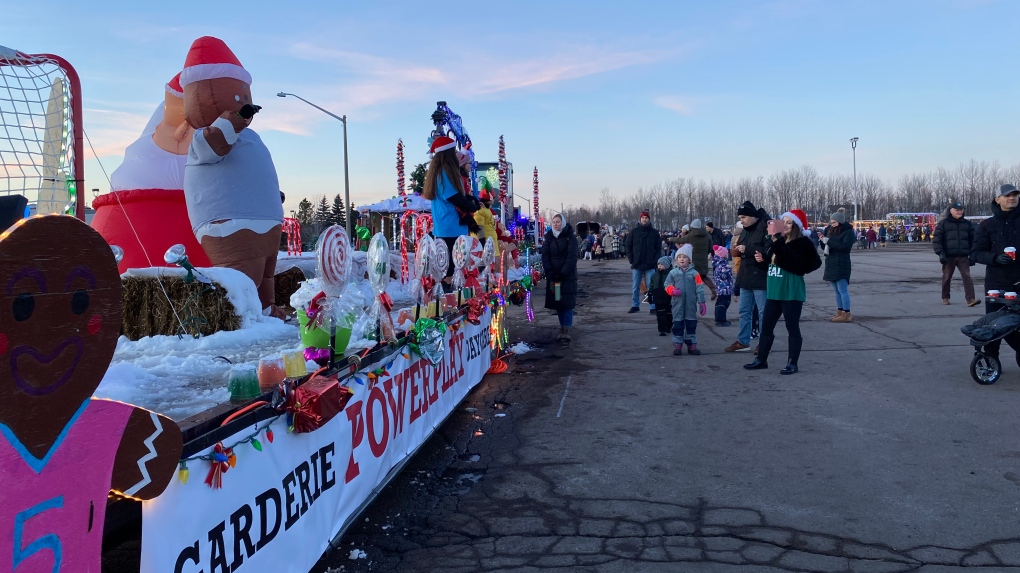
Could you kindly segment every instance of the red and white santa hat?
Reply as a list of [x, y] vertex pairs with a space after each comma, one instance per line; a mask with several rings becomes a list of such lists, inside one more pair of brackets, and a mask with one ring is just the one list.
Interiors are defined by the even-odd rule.
[[251, 86], [252, 77], [243, 67], [235, 55], [222, 40], [214, 37], [204, 36], [194, 41], [188, 53], [183, 70], [180, 75], [179, 83], [183, 87], [198, 81], [221, 78], [233, 78]]
[[442, 151], [455, 148], [457, 144], [455, 140], [447, 136], [439, 136], [434, 139], [430, 147], [429, 153], [432, 154]]
[[808, 231], [808, 219], [807, 215], [803, 210], [797, 209], [792, 209], [782, 214], [780, 218], [789, 217], [794, 221], [803, 233]]
[[183, 89], [180, 82], [181, 73], [179, 71], [165, 86], [165, 91], [170, 94], [178, 98], [183, 98]]

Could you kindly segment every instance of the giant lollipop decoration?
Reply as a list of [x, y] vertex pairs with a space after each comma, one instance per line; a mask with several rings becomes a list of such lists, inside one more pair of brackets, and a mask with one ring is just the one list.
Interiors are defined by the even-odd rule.
[[493, 268], [496, 257], [495, 241], [492, 237], [488, 237], [483, 248], [481, 258], [480, 265], [484, 267], [482, 278], [486, 290], [488, 290], [488, 285], [492, 280], [495, 274]]
[[[432, 255], [431, 268], [431, 273], [435, 281], [433, 289], [433, 296], [438, 300], [442, 301], [442, 282], [445, 277], [450, 265], [450, 259], [447, 245], [444, 240], [439, 238], [431, 239], [426, 235], [421, 241], [431, 241], [433, 246], [431, 251]], [[438, 312], [442, 314], [441, 307]]]
[[335, 361], [336, 325], [343, 323], [349, 326], [350, 309], [344, 309], [341, 297], [348, 283], [352, 263], [351, 244], [344, 226], [334, 225], [325, 230], [320, 236], [317, 248], [317, 259], [318, 273], [323, 285], [322, 297], [316, 297], [316, 304], [308, 310], [308, 318], [314, 320], [314, 325], [320, 326], [324, 324], [329, 324], [330, 337], [329, 350], [331, 368]]
[[412, 294], [419, 305], [427, 305], [436, 283], [436, 279], [432, 275], [432, 257], [433, 243], [431, 239], [427, 239], [418, 242], [415, 252], [414, 261], [415, 276], [417, 279], [412, 285]]
[[390, 279], [389, 262], [389, 248], [387, 240], [382, 232], [374, 234], [368, 248], [367, 257], [369, 281], [374, 294], [374, 301], [369, 316], [371, 325], [378, 324], [379, 328], [377, 339], [394, 339], [394, 329], [390, 313], [393, 305], [393, 301], [386, 291]]

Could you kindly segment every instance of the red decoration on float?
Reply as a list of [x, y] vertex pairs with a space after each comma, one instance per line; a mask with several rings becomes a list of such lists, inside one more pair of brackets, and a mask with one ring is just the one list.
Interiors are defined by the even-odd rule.
[[499, 139], [498, 156], [499, 193], [499, 203], [506, 203], [509, 187], [509, 169], [506, 159], [504, 139], [502, 134]]
[[301, 229], [299, 221], [295, 218], [287, 218], [283, 219], [283, 231], [287, 236], [287, 253], [291, 256], [296, 256], [302, 253]]
[[397, 188], [399, 196], [404, 196], [406, 192], [406, 183], [404, 165], [404, 157], [402, 140], [398, 138], [397, 151], [397, 163], [396, 167], [397, 171]]
[[533, 183], [533, 215], [536, 222], [537, 222], [539, 215], [539, 182], [537, 166], [534, 168]]

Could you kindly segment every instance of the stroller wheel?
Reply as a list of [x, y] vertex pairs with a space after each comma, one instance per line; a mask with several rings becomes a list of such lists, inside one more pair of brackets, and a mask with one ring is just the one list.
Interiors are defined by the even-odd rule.
[[1001, 375], [1001, 364], [998, 358], [977, 353], [974, 357], [970, 365], [970, 372], [975, 382], [982, 385], [990, 385], [995, 383]]

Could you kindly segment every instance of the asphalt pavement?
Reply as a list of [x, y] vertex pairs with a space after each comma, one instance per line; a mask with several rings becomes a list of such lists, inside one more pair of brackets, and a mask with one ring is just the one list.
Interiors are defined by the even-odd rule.
[[[511, 337], [537, 347], [513, 360], [508, 374], [488, 375], [315, 570], [345, 572], [723, 572], [834, 571], [940, 573], [967, 569], [1020, 571], [1020, 369], [1004, 347], [1004, 373], [997, 385], [978, 386], [967, 371], [973, 353], [959, 328], [982, 315], [982, 307], [966, 308], [958, 278], [949, 307], [941, 304], [938, 263], [928, 245], [906, 245], [853, 253], [852, 324], [828, 323], [835, 310], [834, 294], [820, 271], [808, 276], [808, 298], [801, 322], [805, 339], [799, 374], [781, 377], [787, 345], [781, 321], [769, 370], [745, 371], [752, 354], [722, 352], [736, 338], [736, 304], [729, 309], [733, 327], [717, 328], [710, 316], [700, 321], [697, 334], [703, 355], [674, 357], [670, 337], [660, 337], [646, 306], [630, 315], [630, 270], [624, 261], [579, 261], [581, 289], [571, 345], [555, 342], [556, 319], [536, 296], [536, 322], [527, 323], [520, 308], [510, 309]], [[980, 294], [983, 267], [972, 267]]]

